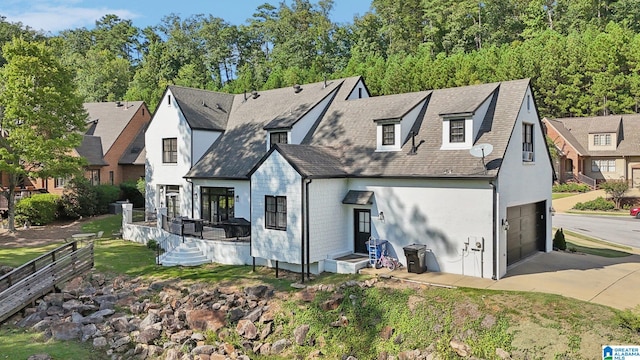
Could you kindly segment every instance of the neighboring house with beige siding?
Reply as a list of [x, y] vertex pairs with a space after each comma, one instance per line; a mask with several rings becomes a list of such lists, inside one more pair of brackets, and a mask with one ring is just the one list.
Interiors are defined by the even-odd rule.
[[542, 119], [545, 125], [547, 136], [552, 139], [558, 150], [559, 156], [554, 165], [558, 180], [562, 182], [576, 180], [587, 182], [591, 179], [596, 183], [608, 180], [625, 180], [633, 187], [640, 187], [640, 114], [629, 114], [627, 115], [616, 115], [576, 118]]

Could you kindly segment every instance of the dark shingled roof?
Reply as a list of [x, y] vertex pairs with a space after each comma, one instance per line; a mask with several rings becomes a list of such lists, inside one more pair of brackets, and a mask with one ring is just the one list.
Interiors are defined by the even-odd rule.
[[249, 172], [267, 151], [265, 126], [276, 118], [280, 123], [292, 124], [296, 122], [305, 114], [340, 87], [354, 87], [360, 77], [329, 81], [325, 87], [323, 82], [303, 85], [304, 90], [296, 94], [292, 88], [285, 88], [269, 90], [259, 92], [257, 99], [247, 93], [246, 100], [244, 94], [235, 95], [225, 131], [209, 149], [207, 153], [195, 164], [185, 177], [190, 178], [213, 178], [246, 179]]
[[171, 91], [180, 109], [191, 129], [200, 130], [212, 130], [221, 131], [225, 130], [234, 98], [234, 94], [229, 94], [172, 85], [167, 88]]
[[284, 144], [276, 144], [273, 149], [279, 152], [296, 170], [300, 174], [306, 177], [327, 178], [346, 177], [347, 175], [339, 158], [340, 154], [333, 149], [327, 147]]
[[118, 163], [122, 165], [145, 165], [145, 159], [146, 155], [145, 146], [145, 132], [148, 125], [143, 127], [142, 127], [134, 139], [129, 145], [125, 152], [122, 155]]
[[[352, 177], [495, 177], [498, 171], [528, 86], [529, 79], [405, 94], [344, 101], [339, 101], [345, 97], [338, 95], [313, 135], [308, 136], [307, 144], [333, 147], [340, 153], [345, 171]], [[468, 150], [441, 150], [443, 125], [442, 114], [467, 113], [474, 113], [482, 103], [491, 97], [491, 103], [475, 143], [490, 143], [495, 150], [485, 159], [489, 170], [485, 175], [481, 160], [470, 155]], [[415, 155], [409, 155], [412, 145], [410, 139], [405, 139], [400, 152], [376, 152], [376, 126], [372, 125], [372, 120], [383, 118], [398, 118], [428, 98], [428, 103], [413, 128], [417, 130], [416, 144], [420, 144]], [[339, 92], [348, 91], [346, 87]]]
[[89, 166], [104, 166], [108, 165], [103, 158], [103, 150], [101, 142], [101, 138], [96, 136], [84, 135], [80, 146], [76, 150], [80, 156], [86, 158]]
[[143, 104], [143, 101], [129, 101], [127, 102], [109, 102], [85, 103], [84, 106], [88, 114], [89, 126], [85, 134], [88, 135], [100, 137], [103, 151], [103, 155], [107, 153], [111, 147], [129, 123], [131, 119]]
[[[625, 114], [623, 115], [617, 115], [575, 118], [561, 118], [549, 121], [565, 138], [568, 142], [572, 144], [581, 155], [586, 156], [640, 156], [640, 114]], [[589, 151], [589, 135], [595, 133], [619, 133], [617, 150], [603, 150]]]

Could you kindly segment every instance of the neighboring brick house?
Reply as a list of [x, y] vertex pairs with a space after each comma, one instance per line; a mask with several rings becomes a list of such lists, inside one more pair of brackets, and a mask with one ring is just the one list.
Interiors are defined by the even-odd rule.
[[[92, 184], [108, 184], [117, 185], [123, 182], [139, 179], [144, 176], [144, 130], [152, 117], [144, 101], [122, 102], [85, 103], [84, 107], [88, 114], [87, 127], [81, 146], [75, 149], [76, 154], [87, 159], [88, 164], [85, 170], [85, 177], [89, 179]], [[45, 188], [52, 193], [61, 194], [66, 181], [63, 177], [58, 179], [37, 180], [39, 187]]]
[[573, 180], [584, 182], [592, 185], [596, 183], [608, 180], [625, 180], [633, 187], [640, 187], [640, 114], [630, 114], [628, 115], [616, 115], [576, 118], [543, 119], [547, 135], [554, 143], [558, 151], [558, 158], [554, 163], [557, 178], [561, 183]]

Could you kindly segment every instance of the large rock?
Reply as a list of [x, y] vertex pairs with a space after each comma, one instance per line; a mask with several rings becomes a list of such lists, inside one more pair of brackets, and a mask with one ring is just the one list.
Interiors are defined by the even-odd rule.
[[294, 337], [295, 341], [298, 345], [303, 346], [305, 343], [307, 334], [308, 334], [310, 328], [308, 324], [303, 324], [305, 325], [298, 326], [294, 331]]
[[77, 340], [81, 339], [82, 333], [82, 325], [77, 323], [66, 322], [56, 324], [51, 327], [52, 334], [53, 340], [60, 340], [64, 341], [71, 340]]
[[271, 353], [274, 354], [279, 354], [285, 350], [285, 349], [291, 345], [291, 341], [287, 339], [281, 339], [272, 344], [271, 349]]
[[237, 333], [247, 339], [248, 339], [252, 340], [257, 338], [257, 329], [255, 325], [249, 320], [244, 319], [239, 321], [236, 330]]
[[152, 326], [150, 326], [140, 331], [138, 335], [137, 340], [139, 343], [146, 344], [151, 344], [156, 340], [160, 338], [161, 334], [161, 329], [158, 327]]
[[201, 309], [195, 310], [187, 311], [186, 316], [186, 320], [188, 325], [190, 329], [198, 331], [203, 331], [210, 330], [215, 332], [226, 325], [226, 314], [222, 311], [216, 311]]

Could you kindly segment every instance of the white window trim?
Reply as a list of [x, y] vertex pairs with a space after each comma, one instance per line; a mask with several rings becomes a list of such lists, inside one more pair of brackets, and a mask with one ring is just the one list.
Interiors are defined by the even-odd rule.
[[[455, 150], [470, 149], [473, 144], [473, 139], [472, 139], [474, 131], [473, 124], [473, 117], [446, 117], [442, 119], [442, 143], [441, 150]], [[450, 121], [455, 121], [457, 120], [464, 120], [464, 124], [465, 142], [450, 142]]]
[[[380, 122], [376, 124], [377, 130], [377, 141], [376, 152], [382, 152], [401, 151], [401, 126], [400, 121], [394, 121], [392, 122]], [[382, 145], [383, 137], [383, 125], [394, 125], [394, 136], [395, 140], [393, 145]]]

